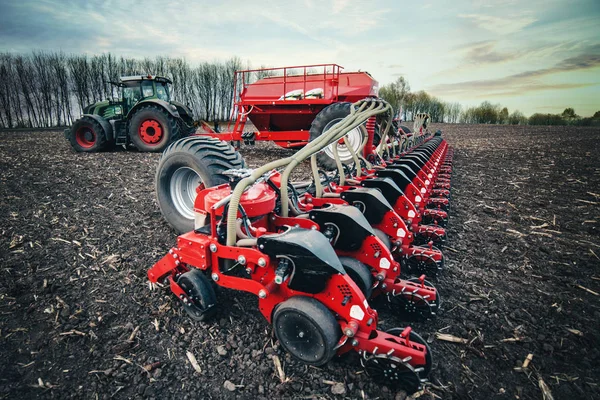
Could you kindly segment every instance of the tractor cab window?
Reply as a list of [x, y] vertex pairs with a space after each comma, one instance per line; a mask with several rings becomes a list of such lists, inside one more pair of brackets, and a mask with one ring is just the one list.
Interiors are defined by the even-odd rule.
[[158, 98], [165, 101], [170, 101], [169, 96], [169, 89], [167, 84], [165, 83], [160, 82], [156, 82], [156, 92], [157, 98]]
[[126, 112], [132, 108], [141, 98], [141, 92], [139, 82], [127, 82], [123, 88], [123, 99], [125, 104]]
[[153, 81], [143, 80], [141, 84], [142, 92], [144, 98], [148, 97], [152, 97], [154, 94], [154, 90]]

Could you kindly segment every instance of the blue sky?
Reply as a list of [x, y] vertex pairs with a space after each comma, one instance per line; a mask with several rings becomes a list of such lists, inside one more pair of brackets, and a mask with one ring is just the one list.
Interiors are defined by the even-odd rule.
[[0, 0], [0, 51], [27, 52], [34, 50], [61, 50], [68, 53], [96, 54], [106, 52], [135, 57], [162, 55], [183, 56], [191, 63], [225, 59], [236, 56], [254, 65], [282, 66], [316, 63], [337, 63], [349, 70], [367, 70], [384, 85], [403, 75], [414, 90], [425, 90], [447, 101], [458, 101], [465, 105], [473, 105], [488, 100], [508, 106], [509, 110], [519, 109], [528, 115], [534, 112], [559, 112], [569, 105], [584, 117], [600, 109], [600, 0], [545, 1], [490, 0], [420, 1], [359, 1], [341, 0], [251, 1], [247, 0], [209, 1], [111, 1]]

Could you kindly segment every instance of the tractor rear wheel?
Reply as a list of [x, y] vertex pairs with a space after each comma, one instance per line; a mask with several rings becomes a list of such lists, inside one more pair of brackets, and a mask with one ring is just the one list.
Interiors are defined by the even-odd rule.
[[[351, 103], [345, 102], [341, 102], [332, 104], [326, 107], [316, 116], [311, 125], [310, 132], [310, 142], [316, 139], [321, 135], [350, 114]], [[333, 146], [337, 146], [338, 155], [342, 163], [349, 164], [353, 162], [352, 154], [342, 141], [336, 143], [330, 144], [317, 154], [317, 160], [320, 166], [327, 170], [333, 170], [337, 168], [333, 151]], [[358, 151], [366, 134], [366, 130], [362, 125], [353, 129], [347, 133], [346, 137], [354, 152]]]
[[146, 152], [161, 152], [172, 142], [180, 137], [181, 130], [178, 120], [166, 111], [163, 107], [156, 105], [149, 105], [139, 108], [131, 118], [129, 124], [129, 138], [138, 150]]
[[214, 138], [199, 136], [194, 136], [178, 140], [171, 144], [163, 153], [158, 164], [155, 181], [157, 199], [162, 213], [168, 223], [180, 234], [193, 230], [195, 218], [194, 205], [199, 185], [210, 187], [229, 182], [228, 177], [223, 174], [225, 170], [243, 168], [244, 162], [240, 154], [227, 143]]
[[78, 152], [96, 152], [104, 150], [108, 144], [104, 130], [101, 125], [91, 117], [85, 116], [76, 121], [68, 132], [67, 137], [73, 148]]
[[314, 298], [299, 296], [295, 296], [280, 304], [275, 311], [273, 317], [273, 327], [277, 338], [285, 350], [296, 358], [309, 365], [322, 366], [332, 359], [336, 352], [335, 348], [341, 336], [340, 326], [333, 315], [326, 306]]

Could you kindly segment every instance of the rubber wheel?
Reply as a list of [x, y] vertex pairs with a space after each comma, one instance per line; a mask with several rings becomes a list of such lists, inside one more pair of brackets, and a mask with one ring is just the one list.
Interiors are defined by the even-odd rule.
[[[426, 364], [418, 367], [422, 367], [425, 369], [418, 375], [422, 379], [426, 379], [430, 373], [432, 368], [433, 360], [431, 350], [429, 346], [422, 336], [411, 330], [409, 337], [409, 340], [419, 344], [425, 346], [427, 352], [425, 358]], [[400, 335], [405, 328], [393, 328], [386, 331], [386, 333], [397, 336], [401, 336]]]
[[196, 189], [202, 183], [206, 188], [229, 182], [228, 177], [222, 174], [225, 170], [243, 168], [244, 162], [240, 154], [227, 143], [211, 137], [193, 136], [173, 142], [162, 154], [158, 164], [155, 181], [156, 193], [159, 206], [165, 219], [179, 234], [194, 230], [194, 202], [197, 194]]
[[[338, 122], [350, 114], [351, 103], [345, 102], [341, 102], [332, 104], [326, 107], [316, 116], [311, 125], [310, 132], [310, 141], [314, 140], [323, 134], [327, 130], [331, 128]], [[333, 146], [339, 144], [335, 143], [329, 145], [317, 154], [318, 165], [325, 170], [334, 170], [337, 168], [332, 151]], [[363, 141], [365, 131], [363, 127], [357, 127], [348, 133], [347, 137], [350, 143], [355, 150], [359, 148]], [[338, 145], [338, 150], [341, 161], [345, 164], [350, 164], [354, 160], [347, 150], [345, 145]]]
[[204, 321], [213, 316], [216, 312], [216, 296], [210, 281], [200, 270], [193, 269], [179, 276], [177, 283], [186, 293], [191, 301], [187, 303], [182, 303], [187, 314], [195, 321]]
[[130, 119], [128, 132], [130, 140], [138, 150], [145, 152], [161, 152], [172, 142], [180, 138], [181, 130], [179, 121], [165, 110], [162, 106], [154, 105], [146, 105], [139, 108]]
[[349, 276], [359, 288], [367, 300], [370, 299], [373, 291], [373, 276], [367, 266], [361, 262], [351, 257], [344, 257], [338, 257], [346, 272]]
[[387, 249], [391, 250], [392, 246], [391, 240], [387, 234], [386, 235], [383, 231], [374, 228], [373, 230], [376, 237], [377, 237], [384, 243], [387, 248]]
[[100, 124], [94, 119], [88, 116], [84, 116], [76, 121], [68, 132], [68, 139], [75, 151], [80, 152], [96, 152], [101, 151], [107, 148], [108, 144], [104, 130]]
[[273, 318], [273, 325], [276, 337], [286, 351], [296, 358], [309, 365], [322, 366], [332, 359], [336, 352], [335, 348], [341, 336], [341, 329], [333, 314], [321, 303], [314, 298], [295, 296], [283, 302], [276, 308]]

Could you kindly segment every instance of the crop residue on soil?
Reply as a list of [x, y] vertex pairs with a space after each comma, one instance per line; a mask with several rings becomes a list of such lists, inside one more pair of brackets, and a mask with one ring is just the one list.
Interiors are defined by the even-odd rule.
[[[176, 299], [164, 290], [150, 290], [145, 271], [174, 244], [176, 235], [162, 219], [152, 190], [158, 155], [124, 151], [95, 154], [75, 154], [59, 132], [0, 133], [0, 233], [0, 356], [0, 398], [273, 398], [282, 397], [311, 398], [403, 398], [401, 393], [374, 384], [362, 372], [356, 355], [348, 355], [321, 368], [311, 368], [288, 357], [278, 345], [251, 295], [223, 290], [219, 291], [220, 314], [208, 323], [195, 323], [188, 319]], [[446, 270], [437, 283], [445, 302], [436, 321], [412, 325], [427, 339], [434, 353], [431, 392], [443, 399], [542, 399], [541, 386], [546, 385], [556, 399], [599, 399], [600, 331], [600, 133], [599, 129], [571, 128], [442, 125], [446, 137], [455, 150]], [[290, 153], [267, 143], [241, 149], [251, 167]], [[379, 302], [382, 329], [405, 325]], [[449, 342], [444, 334], [464, 340]], [[520, 368], [531, 353], [528, 368]]]

